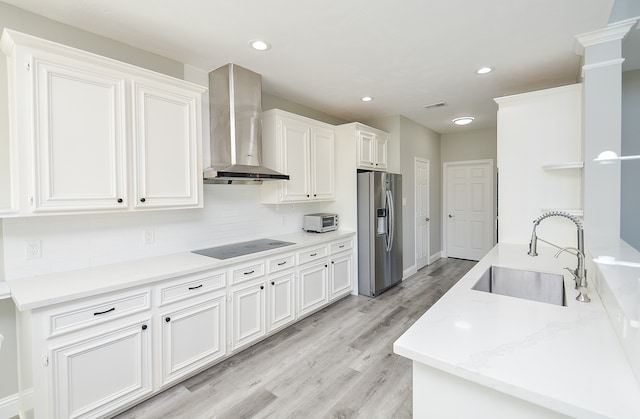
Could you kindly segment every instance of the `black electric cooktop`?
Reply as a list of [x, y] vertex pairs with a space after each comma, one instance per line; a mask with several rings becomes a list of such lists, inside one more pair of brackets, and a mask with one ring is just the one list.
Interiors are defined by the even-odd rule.
[[218, 259], [227, 259], [245, 255], [283, 247], [295, 244], [295, 243], [271, 239], [260, 239], [244, 242], [236, 243], [204, 249], [198, 250], [191, 252], [198, 254]]

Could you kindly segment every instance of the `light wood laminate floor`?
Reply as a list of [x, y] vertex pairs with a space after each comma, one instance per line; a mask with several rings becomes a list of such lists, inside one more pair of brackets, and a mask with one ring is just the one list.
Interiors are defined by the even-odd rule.
[[149, 418], [395, 418], [410, 418], [412, 411], [412, 382], [411, 361], [393, 353], [392, 343], [471, 268], [476, 262], [454, 259], [441, 259], [374, 299], [361, 296], [349, 296], [232, 357], [208, 369], [119, 415], [118, 419]]

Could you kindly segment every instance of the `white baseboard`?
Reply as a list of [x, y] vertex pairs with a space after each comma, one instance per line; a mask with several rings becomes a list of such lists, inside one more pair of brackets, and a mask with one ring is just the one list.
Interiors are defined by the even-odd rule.
[[412, 275], [416, 273], [417, 273], [416, 265], [414, 263], [414, 265], [410, 267], [403, 271], [403, 275], [402, 279], [403, 281], [410, 277]]
[[16, 394], [0, 399], [0, 418], [5, 419], [11, 418], [18, 415], [19, 409], [19, 396], [17, 392]]
[[431, 264], [435, 262], [443, 257], [442, 255], [442, 251], [440, 251], [430, 256], [429, 260], [429, 264]]

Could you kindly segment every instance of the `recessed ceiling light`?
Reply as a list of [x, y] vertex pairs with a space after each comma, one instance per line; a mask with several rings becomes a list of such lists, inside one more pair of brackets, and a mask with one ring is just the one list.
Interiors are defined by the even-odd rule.
[[493, 71], [495, 69], [492, 67], [483, 67], [476, 70], [476, 73], [480, 75], [489, 73]]
[[361, 101], [365, 102], [369, 102], [373, 100], [373, 97], [369, 96], [365, 96], [361, 98]]
[[453, 119], [452, 122], [457, 125], [465, 125], [469, 124], [474, 121], [474, 117], [468, 116], [464, 116], [466, 117], [461, 117]]
[[251, 41], [250, 42], [250, 46], [254, 49], [259, 51], [263, 51], [267, 50], [271, 48], [271, 46], [268, 42], [261, 40], [253, 40]]

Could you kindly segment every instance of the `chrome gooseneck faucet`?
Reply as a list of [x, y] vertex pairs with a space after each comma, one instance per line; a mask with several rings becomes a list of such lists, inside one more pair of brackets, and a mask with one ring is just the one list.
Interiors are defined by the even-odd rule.
[[[544, 214], [533, 221], [533, 228], [529, 248], [528, 255], [533, 256], [538, 256], [537, 249], [537, 241], [540, 240], [560, 250], [555, 254], [556, 259], [563, 251], [576, 255], [578, 259], [577, 268], [572, 271], [567, 268], [573, 274], [576, 285], [576, 289], [579, 289], [579, 294], [575, 299], [582, 302], [589, 302], [590, 299], [586, 293], [587, 283], [587, 274], [585, 266], [584, 239], [584, 235], [582, 223], [574, 216], [565, 212], [559, 211], [552, 211]], [[563, 217], [570, 220], [576, 225], [577, 231], [577, 248], [569, 247], [563, 248], [552, 243], [542, 239], [537, 236], [536, 231], [537, 226], [544, 220], [555, 216]]]

